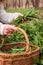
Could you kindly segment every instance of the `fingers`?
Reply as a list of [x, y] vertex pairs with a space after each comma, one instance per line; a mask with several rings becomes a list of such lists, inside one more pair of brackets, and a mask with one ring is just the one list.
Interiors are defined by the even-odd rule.
[[12, 35], [13, 32], [18, 30], [16, 26], [12, 25], [7, 25], [4, 27], [4, 31], [3, 34], [6, 35], [10, 35], [8, 36]]
[[10, 30], [17, 31], [17, 27], [14, 25], [8, 25], [8, 29]]
[[13, 31], [11, 30], [5, 30], [4, 33], [4, 35], [12, 35]]
[[17, 27], [12, 26], [11, 29], [11, 30], [16, 31], [18, 30]]

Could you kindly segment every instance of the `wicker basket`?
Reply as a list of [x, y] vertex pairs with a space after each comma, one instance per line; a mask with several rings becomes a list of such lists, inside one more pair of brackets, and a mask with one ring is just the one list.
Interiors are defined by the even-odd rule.
[[[3, 44], [3, 47], [0, 49], [5, 50], [9, 50], [10, 49], [15, 45], [16, 45], [20, 48], [26, 46], [26, 51], [24, 53], [12, 54], [4, 53], [0, 53], [0, 65], [33, 65], [33, 57], [36, 56], [37, 56], [39, 60], [39, 47], [32, 45], [29, 44], [29, 41], [27, 35], [24, 30], [23, 30], [20, 28], [17, 29], [19, 30], [23, 33], [24, 37], [25, 35], [26, 43], [21, 42], [17, 42], [10, 44]], [[31, 47], [35, 50], [31, 51], [30, 51], [30, 47]], [[4, 38], [3, 37], [3, 41], [2, 44], [4, 42]]]

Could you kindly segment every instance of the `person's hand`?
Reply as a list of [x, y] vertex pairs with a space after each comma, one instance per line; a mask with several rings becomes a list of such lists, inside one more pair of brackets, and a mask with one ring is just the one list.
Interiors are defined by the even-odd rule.
[[19, 13], [18, 17], [23, 16], [23, 14], [21, 13]]
[[17, 31], [17, 27], [13, 25], [8, 25], [8, 24], [4, 26], [3, 33], [5, 35], [9, 35], [7, 36], [13, 35], [11, 34], [15, 31]]

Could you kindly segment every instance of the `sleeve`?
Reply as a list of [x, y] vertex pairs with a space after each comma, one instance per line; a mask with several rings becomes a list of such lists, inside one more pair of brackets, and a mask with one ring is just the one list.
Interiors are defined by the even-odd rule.
[[5, 24], [0, 23], [0, 35], [3, 35], [3, 32]]
[[7, 21], [6, 20], [7, 24], [9, 23], [12, 23], [14, 19], [15, 20], [18, 16], [19, 18], [20, 13], [16, 13], [18, 12], [14, 13], [7, 13], [6, 19]]
[[2, 22], [3, 23], [7, 23], [5, 24], [12, 23], [12, 21], [16, 19], [17, 17], [21, 15], [22, 14], [17, 12], [15, 13], [10, 13], [6, 12], [4, 8], [2, 2], [0, 5], [0, 13], [1, 11], [0, 15], [2, 17], [0, 19]]
[[7, 20], [8, 23], [12, 23], [14, 19], [15, 20], [18, 16], [19, 17], [21, 13], [16, 13], [18, 12], [14, 13], [8, 13], [9, 17]]
[[20, 13], [15, 12], [17, 13], [6, 13], [8, 12], [4, 13], [3, 14], [1, 21], [3, 21], [3, 23], [9, 24], [13, 22], [13, 20], [15, 20], [18, 16], [19, 18]]

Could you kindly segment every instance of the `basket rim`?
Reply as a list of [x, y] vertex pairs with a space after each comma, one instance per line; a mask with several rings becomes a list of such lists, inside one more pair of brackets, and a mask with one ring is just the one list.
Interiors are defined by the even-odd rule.
[[6, 57], [10, 57], [17, 56], [24, 55], [28, 54], [31, 55], [35, 53], [38, 54], [35, 52], [38, 52], [39, 54], [40, 48], [40, 47], [30, 44], [30, 46], [35, 48], [35, 50], [31, 52], [26, 52], [26, 51], [22, 53], [18, 53], [14, 54], [10, 53], [12, 54], [8, 53], [0, 53], [0, 56]]

